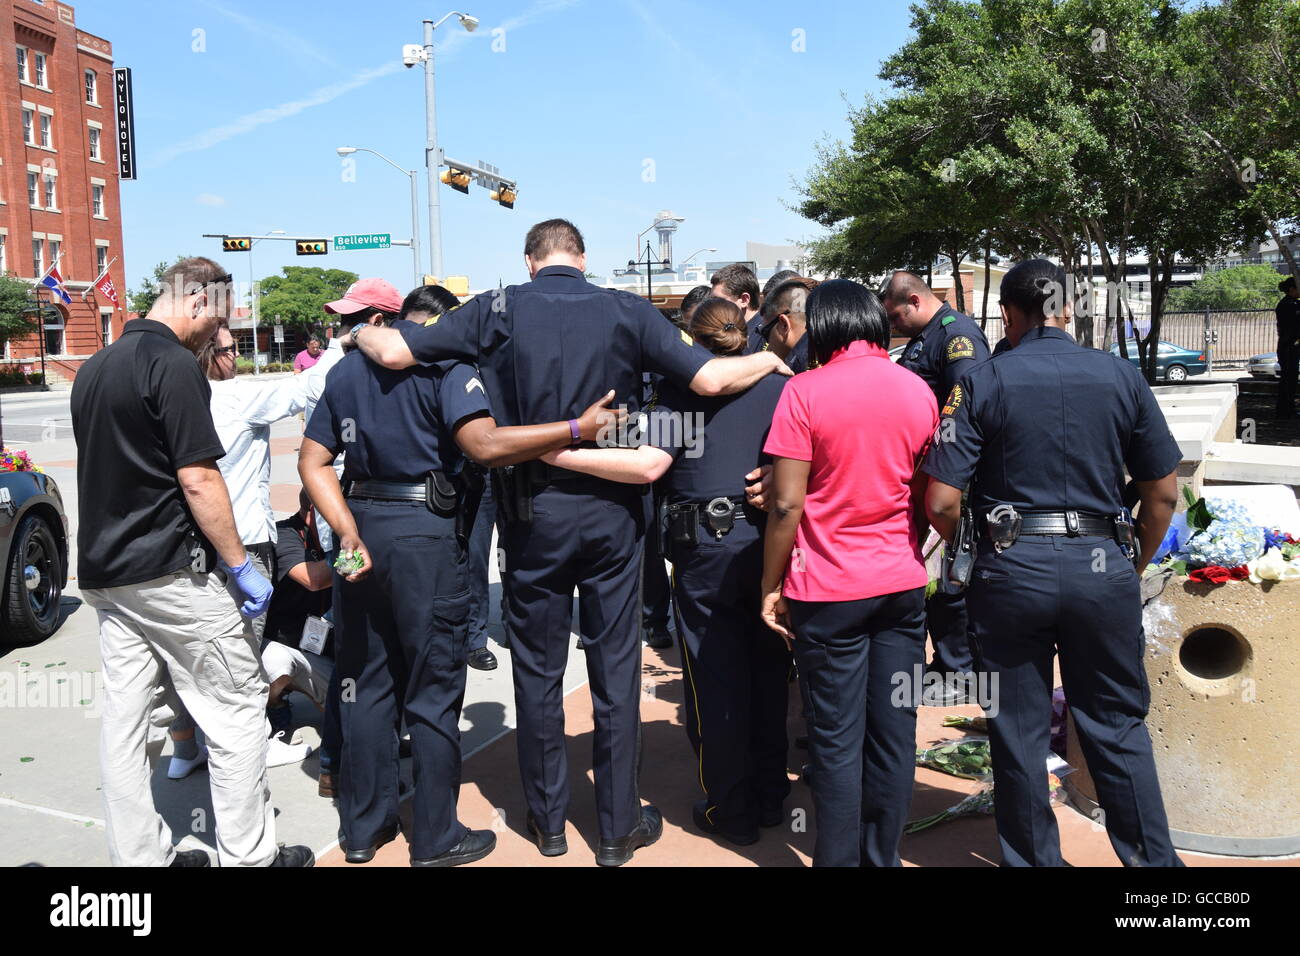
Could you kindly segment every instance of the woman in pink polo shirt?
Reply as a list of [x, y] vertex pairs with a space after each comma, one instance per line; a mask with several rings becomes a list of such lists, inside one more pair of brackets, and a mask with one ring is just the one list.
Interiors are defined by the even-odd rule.
[[774, 508], [766, 528], [763, 585], [763, 619], [792, 645], [809, 702], [809, 744], [817, 828], [815, 866], [895, 866], [913, 785], [916, 708], [910, 684], [924, 667], [926, 570], [920, 553], [925, 531], [923, 483], [916, 470], [939, 420], [935, 400], [925, 381], [888, 358], [889, 324], [879, 298], [858, 283], [834, 279], [811, 290], [806, 303], [810, 355], [821, 365], [788, 380], [763, 450], [774, 458]]

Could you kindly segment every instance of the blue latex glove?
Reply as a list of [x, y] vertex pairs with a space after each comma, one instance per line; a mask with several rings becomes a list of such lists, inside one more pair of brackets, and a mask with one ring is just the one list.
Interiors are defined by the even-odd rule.
[[239, 589], [247, 599], [240, 607], [241, 613], [246, 617], [252, 619], [265, 613], [271, 600], [273, 589], [270, 583], [257, 570], [250, 559], [246, 558], [245, 562], [238, 566], [230, 568], [230, 573]]

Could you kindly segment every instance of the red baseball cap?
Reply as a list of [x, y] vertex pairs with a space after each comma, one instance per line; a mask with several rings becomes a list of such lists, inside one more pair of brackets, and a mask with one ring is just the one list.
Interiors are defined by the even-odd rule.
[[389, 282], [380, 278], [363, 278], [352, 284], [341, 299], [324, 305], [324, 310], [330, 314], [349, 315], [367, 309], [377, 310], [390, 313], [400, 313], [402, 304], [402, 297], [396, 288]]

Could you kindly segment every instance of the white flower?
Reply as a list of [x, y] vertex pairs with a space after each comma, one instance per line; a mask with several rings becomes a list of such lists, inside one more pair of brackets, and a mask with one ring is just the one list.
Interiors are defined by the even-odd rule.
[[1249, 580], [1254, 583], [1259, 583], [1266, 580], [1285, 580], [1300, 579], [1300, 562], [1287, 562], [1279, 549], [1271, 548], [1261, 557], [1249, 562], [1247, 566], [1250, 571]]

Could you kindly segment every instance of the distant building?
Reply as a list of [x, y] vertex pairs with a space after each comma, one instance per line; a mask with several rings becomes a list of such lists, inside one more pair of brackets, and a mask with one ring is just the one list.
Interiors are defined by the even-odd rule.
[[118, 336], [126, 316], [90, 286], [114, 257], [109, 273], [124, 308], [126, 300], [114, 111], [114, 80], [111, 42], [76, 27], [74, 9], [64, 3], [33, 0], [0, 0], [0, 29], [6, 47], [14, 51], [0, 75], [0, 271], [35, 284], [55, 259], [73, 303], [52, 302], [50, 290], [39, 291], [44, 313], [41, 332], [8, 342], [3, 362], [38, 368], [43, 347], [49, 379], [71, 379], [82, 362]]

